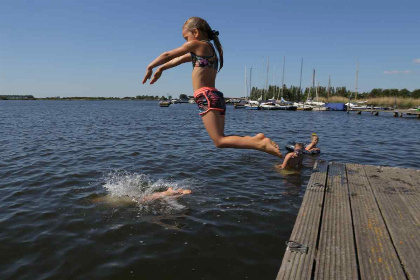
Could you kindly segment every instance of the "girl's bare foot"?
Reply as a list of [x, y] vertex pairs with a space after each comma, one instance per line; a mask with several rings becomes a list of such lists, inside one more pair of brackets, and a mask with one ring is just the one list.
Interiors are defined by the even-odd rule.
[[283, 156], [280, 151], [278, 146], [275, 142], [268, 138], [265, 138], [261, 140], [262, 148], [261, 150], [268, 153], [278, 157], [283, 158]]
[[259, 133], [257, 134], [252, 138], [258, 139], [256, 140], [261, 140], [265, 138], [265, 135], [263, 133]]

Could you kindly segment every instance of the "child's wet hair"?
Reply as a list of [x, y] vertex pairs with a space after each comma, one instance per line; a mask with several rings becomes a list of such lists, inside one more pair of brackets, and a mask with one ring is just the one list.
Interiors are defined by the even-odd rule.
[[303, 143], [298, 143], [300, 142], [296, 143], [295, 144], [295, 149], [302, 149], [303, 147]]
[[223, 49], [218, 37], [219, 33], [218, 31], [212, 30], [207, 21], [201, 18], [197, 17], [191, 17], [184, 23], [183, 28], [185, 27], [190, 31], [194, 30], [192, 29], [197, 29], [204, 33], [204, 34], [209, 40], [213, 40], [219, 54], [220, 64], [218, 72], [222, 69], [223, 65]]

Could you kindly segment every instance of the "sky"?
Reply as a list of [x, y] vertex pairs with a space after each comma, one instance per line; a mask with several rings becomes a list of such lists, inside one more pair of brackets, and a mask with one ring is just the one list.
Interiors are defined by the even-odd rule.
[[172, 96], [177, 97], [181, 94], [192, 95], [191, 63], [187, 63], [164, 72], [155, 85], [141, 85], [147, 65], [161, 53], [181, 46], [185, 41], [182, 36], [182, 25], [190, 16], [198, 16], [206, 19], [212, 28], [220, 32], [219, 37], [224, 49], [224, 67], [217, 76], [216, 87], [228, 97], [245, 96], [245, 67], [250, 78], [249, 70], [252, 66], [252, 85], [262, 88], [265, 84], [268, 59], [269, 63], [268, 83], [280, 85], [282, 81], [283, 61], [285, 56], [284, 84], [299, 86], [301, 59], [303, 59], [302, 87], [312, 85], [312, 70], [316, 68], [316, 81], [327, 87], [329, 74], [332, 86], [345, 86], [351, 90], [355, 89], [356, 66], [359, 62], [358, 92], [369, 91], [374, 88], [392, 88], [413, 90], [420, 88], [420, 1], [414, 0], [315, 1], [311, 0], [241, 1], [224, 0], [204, 1], [163, 1], [121, 0], [115, 1], [79, 0], [40, 0], [34, 1], [0, 0], [0, 95], [11, 94], [31, 94], [37, 97], [99, 96], [118, 97], [145, 95]]

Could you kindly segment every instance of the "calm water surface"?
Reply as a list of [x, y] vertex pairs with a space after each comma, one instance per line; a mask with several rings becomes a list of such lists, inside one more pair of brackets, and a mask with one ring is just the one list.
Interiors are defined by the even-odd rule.
[[[228, 109], [226, 134], [253, 135], [261, 131], [284, 147], [288, 140], [309, 141], [310, 134], [315, 131], [320, 137], [321, 155], [305, 157], [303, 170], [297, 174], [280, 173], [273, 166], [281, 162], [272, 156], [255, 151], [224, 149], [216, 149], [205, 131], [195, 105], [181, 104], [162, 109], [154, 102], [117, 101], [0, 101], [0, 279], [43, 279], [47, 278], [118, 279], [274, 279], [280, 266], [286, 242], [291, 233], [315, 159], [333, 161], [415, 168], [420, 168], [420, 121], [413, 118], [393, 118], [392, 114], [379, 116], [347, 114], [342, 112], [313, 112], [251, 111]], [[169, 199], [145, 204], [138, 202], [144, 195], [168, 187], [192, 189], [192, 194], [178, 199]]]

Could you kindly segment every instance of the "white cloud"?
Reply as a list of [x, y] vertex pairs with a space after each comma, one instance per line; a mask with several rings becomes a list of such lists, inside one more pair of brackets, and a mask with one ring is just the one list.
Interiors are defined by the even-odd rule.
[[420, 64], [420, 58], [416, 58], [418, 59], [414, 59], [413, 62], [413, 63], [418, 64]]
[[390, 71], [384, 71], [384, 74], [409, 74], [413, 72], [409, 70], [392, 70]]

